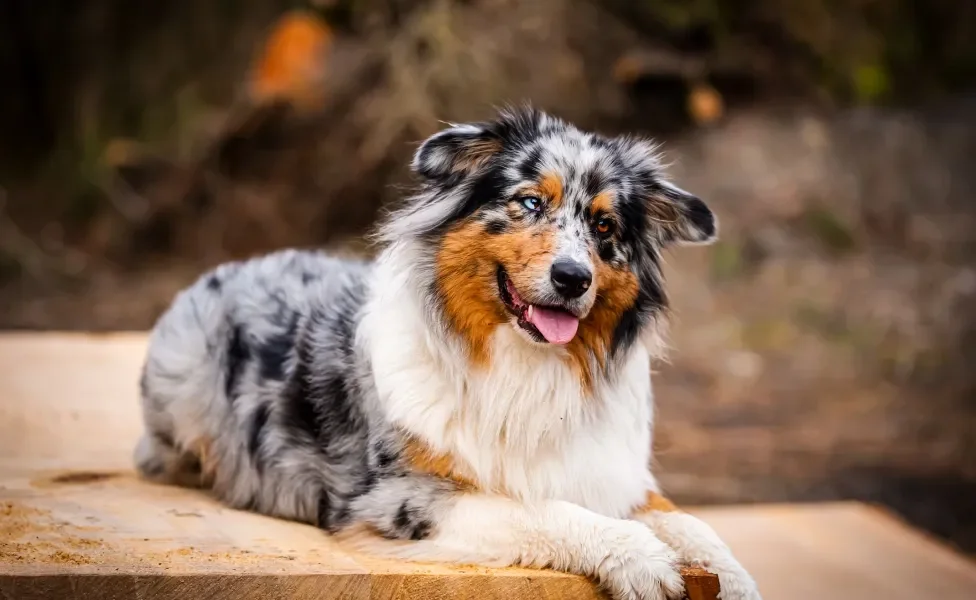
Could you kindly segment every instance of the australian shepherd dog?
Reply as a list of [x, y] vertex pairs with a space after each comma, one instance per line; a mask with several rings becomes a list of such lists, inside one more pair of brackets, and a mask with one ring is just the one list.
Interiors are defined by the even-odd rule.
[[674, 245], [707, 243], [716, 238], [717, 219], [703, 201], [666, 180], [655, 144], [635, 137], [609, 137], [587, 132], [536, 109], [503, 110], [490, 122], [450, 125], [421, 143], [411, 163], [418, 187], [378, 228], [376, 261], [344, 259], [318, 252], [289, 250], [216, 267], [179, 294], [154, 327], [140, 383], [146, 431], [134, 453], [139, 472], [149, 480], [210, 488], [226, 505], [309, 523], [375, 551], [414, 560], [550, 568], [591, 577], [617, 599], [679, 599], [684, 594], [680, 566], [698, 564], [719, 575], [723, 600], [758, 599], [757, 585], [711, 528], [664, 499], [651, 469], [653, 410], [651, 362], [660, 352], [669, 303], [662, 278], [662, 251]]

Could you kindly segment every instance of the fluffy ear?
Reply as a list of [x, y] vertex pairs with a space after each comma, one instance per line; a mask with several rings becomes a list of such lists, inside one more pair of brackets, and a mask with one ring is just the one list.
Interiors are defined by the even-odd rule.
[[659, 145], [649, 140], [624, 136], [614, 139], [624, 165], [632, 171], [640, 193], [647, 197], [647, 213], [653, 235], [666, 244], [709, 244], [717, 238], [718, 225], [716, 216], [700, 198], [666, 181], [659, 151]]
[[681, 244], [710, 244], [717, 239], [718, 224], [717, 217], [700, 198], [668, 182], [658, 181], [658, 187], [660, 191], [658, 197], [652, 199], [649, 212], [651, 220], [656, 222], [664, 233], [663, 237], [665, 242]]
[[502, 150], [502, 139], [487, 126], [476, 124], [459, 124], [438, 132], [423, 142], [415, 154], [411, 166], [412, 170], [422, 178], [432, 181], [440, 181], [475, 171], [496, 154]]

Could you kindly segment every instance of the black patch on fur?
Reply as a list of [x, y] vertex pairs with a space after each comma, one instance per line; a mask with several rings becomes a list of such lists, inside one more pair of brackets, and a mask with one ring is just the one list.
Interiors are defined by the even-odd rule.
[[641, 329], [653, 311], [659, 310], [666, 305], [666, 299], [657, 284], [652, 281], [642, 281], [640, 291], [633, 307], [623, 313], [614, 331], [612, 343], [612, 355], [616, 353], [630, 347], [637, 337]]
[[603, 176], [594, 169], [586, 173], [584, 185], [586, 194], [591, 198], [599, 194], [603, 187], [605, 182]]
[[368, 494], [375, 486], [378, 480], [378, 476], [376, 472], [368, 468], [360, 483], [358, 490], [358, 495]]
[[360, 415], [350, 401], [350, 396], [345, 378], [338, 375], [333, 375], [322, 382], [321, 386], [317, 390], [322, 412], [328, 418], [319, 425], [319, 439], [324, 443], [336, 437], [353, 435], [359, 433], [361, 425]]
[[505, 233], [508, 229], [508, 225], [505, 221], [498, 219], [492, 219], [486, 223], [485, 228], [486, 232], [492, 235], [496, 235]]
[[543, 112], [530, 107], [523, 107], [503, 115], [498, 120], [487, 125], [492, 134], [503, 141], [507, 147], [518, 147], [525, 146], [542, 133], [540, 125]]
[[408, 504], [405, 500], [399, 508], [393, 523], [395, 528], [400, 531], [405, 530], [410, 527], [411, 523], [410, 513]]
[[263, 430], [269, 418], [269, 409], [267, 404], [261, 404], [254, 412], [251, 421], [248, 434], [248, 450], [259, 473], [263, 472], [264, 464], [263, 458], [260, 452], [260, 446], [263, 436]]
[[603, 261], [608, 262], [614, 258], [615, 254], [615, 250], [613, 244], [609, 241], [604, 241], [599, 243], [599, 256]]
[[294, 433], [303, 434], [316, 441], [319, 437], [319, 414], [313, 401], [313, 390], [309, 382], [310, 368], [309, 362], [310, 358], [308, 349], [303, 346], [299, 348], [297, 363], [283, 395], [282, 426]]
[[616, 354], [617, 352], [630, 346], [637, 337], [641, 327], [644, 318], [642, 312], [638, 306], [639, 302], [623, 313], [614, 331], [612, 343], [612, 354]]
[[615, 149], [614, 143], [609, 139], [603, 136], [594, 134], [590, 139], [591, 144], [596, 148], [605, 149]]
[[366, 291], [363, 282], [358, 282], [346, 289], [343, 294], [335, 300], [336, 311], [333, 317], [334, 322], [331, 328], [335, 332], [340, 344], [339, 348], [343, 358], [351, 359], [349, 363], [353, 362], [355, 331], [355, 320], [358, 307], [365, 302]]
[[633, 196], [622, 199], [617, 205], [617, 211], [620, 216], [620, 226], [618, 235], [623, 243], [640, 244], [646, 232], [646, 222], [648, 218], [646, 202], [651, 200]]
[[433, 526], [431, 522], [427, 520], [421, 519], [415, 524], [410, 536], [410, 539], [414, 541], [419, 541], [425, 539], [429, 536]]
[[686, 215], [696, 229], [700, 231], [705, 238], [710, 238], [714, 236], [716, 231], [715, 218], [713, 213], [702, 200], [696, 197], [687, 197], [682, 204]]
[[301, 276], [302, 281], [303, 285], [307, 285], [315, 281], [319, 281], [319, 277], [317, 275], [307, 271], [304, 271]]
[[391, 537], [402, 539], [405, 538], [415, 541], [422, 540], [429, 536], [432, 526], [431, 522], [418, 516], [408, 505], [408, 501], [404, 501], [400, 506], [394, 518], [393, 524], [395, 531], [391, 533]]
[[327, 490], [322, 490], [319, 497], [316, 522], [318, 528], [331, 532], [333, 531], [333, 522], [331, 512], [331, 500]]
[[286, 330], [268, 337], [265, 342], [257, 347], [257, 352], [260, 368], [260, 374], [262, 378], [277, 381], [283, 380], [285, 376], [284, 364], [293, 348], [298, 325], [299, 318], [297, 313], [292, 313], [289, 324]]
[[469, 193], [465, 198], [437, 229], [438, 234], [446, 226], [466, 218], [482, 207], [501, 198], [502, 192], [507, 184], [501, 166], [493, 164], [488, 167], [486, 171], [477, 177]]
[[169, 448], [175, 448], [175, 441], [171, 434], [168, 432], [160, 430], [153, 430], [152, 435], [158, 443]]
[[382, 469], [387, 469], [396, 461], [397, 455], [384, 448], [380, 448], [377, 453], [377, 460], [378, 466]]
[[421, 518], [409, 507], [405, 500], [401, 505], [394, 519], [394, 531], [390, 532], [389, 537], [396, 539], [407, 539], [415, 541], [423, 540], [429, 535], [432, 525], [429, 521]]
[[330, 523], [331, 528], [328, 530], [333, 533], [337, 531], [350, 522], [352, 518], [352, 510], [350, 504], [346, 502], [333, 512], [333, 514]]
[[219, 277], [215, 273], [208, 278], [206, 285], [207, 289], [212, 291], [216, 293], [220, 291], [222, 287], [222, 282]]
[[251, 359], [251, 352], [245, 341], [245, 334], [241, 325], [237, 325], [233, 328], [228, 345], [226, 356], [226, 369], [225, 392], [226, 396], [232, 403], [235, 398], [236, 390], [240, 378], [242, 374], [247, 361]]
[[530, 153], [523, 162], [519, 165], [518, 170], [520, 176], [523, 180], [532, 181], [537, 180], [540, 175], [540, 170], [542, 154], [542, 148], [537, 145]]
[[584, 218], [584, 205], [577, 201], [574, 205], [574, 218], [580, 220]]

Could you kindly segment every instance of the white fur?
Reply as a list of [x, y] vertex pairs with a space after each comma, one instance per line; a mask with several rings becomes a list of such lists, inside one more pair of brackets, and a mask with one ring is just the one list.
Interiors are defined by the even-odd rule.
[[760, 597], [758, 589], [753, 579], [733, 556], [730, 550], [709, 525], [696, 517], [682, 512], [663, 512], [655, 511], [636, 516], [640, 521], [648, 525], [660, 539], [674, 550], [683, 563], [700, 566], [718, 575], [720, 580], [721, 596], [722, 600], [748, 600]]
[[653, 421], [650, 358], [659, 349], [635, 344], [612, 380], [599, 382], [590, 396], [557, 348], [529, 343], [509, 325], [500, 326], [492, 338], [490, 367], [483, 371], [471, 370], [462, 351], [443, 330], [429, 325], [423, 297], [418, 293], [411, 266], [417, 259], [405, 247], [396, 245], [378, 259], [371, 296], [358, 332], [359, 342], [371, 361], [381, 407], [393, 424], [425, 441], [433, 449], [458, 459], [463, 474], [480, 483], [490, 495], [463, 495], [430, 539], [397, 548], [398, 557], [486, 564], [548, 566], [597, 578], [618, 598], [679, 598], [683, 588], [675, 567], [675, 557], [719, 568], [725, 600], [758, 600], [755, 584], [708, 527], [688, 515], [643, 515], [644, 524], [627, 519], [657, 485], [650, 470]]
[[439, 561], [490, 566], [506, 566], [547, 567], [595, 578], [616, 600], [678, 600], [683, 597], [684, 585], [676, 567], [677, 556], [646, 527], [634, 521], [609, 518], [566, 501], [550, 500], [519, 502], [499, 496], [469, 495], [459, 499], [445, 517], [436, 535], [427, 540], [397, 545], [379, 545], [369, 538], [357, 538], [352, 542], [362, 549], [407, 559]]
[[[646, 490], [655, 484], [649, 470], [652, 422], [649, 354], [643, 346], [635, 345], [615, 385], [601, 384], [589, 398], [580, 381], [558, 349], [525, 342], [513, 327], [505, 325], [496, 330], [491, 348], [492, 362], [486, 371], [471, 370], [462, 353], [426, 328], [423, 310], [397, 257], [388, 257], [377, 264], [377, 287], [359, 331], [368, 347], [380, 400], [390, 421], [424, 440], [435, 450], [459, 458], [469, 475], [487, 488], [526, 501], [560, 498], [609, 516], [623, 517], [643, 500]], [[400, 271], [398, 277], [384, 271]]]

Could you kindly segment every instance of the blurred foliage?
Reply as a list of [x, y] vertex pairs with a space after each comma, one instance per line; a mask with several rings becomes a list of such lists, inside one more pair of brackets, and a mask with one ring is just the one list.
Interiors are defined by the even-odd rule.
[[803, 216], [805, 225], [810, 234], [817, 239], [826, 250], [832, 254], [844, 254], [854, 249], [856, 242], [853, 231], [837, 215], [827, 208], [820, 206], [811, 206], [806, 209]]
[[[221, 111], [239, 99], [248, 62], [277, 15], [292, 7], [317, 9], [340, 33], [376, 44], [388, 43], [416, 12], [440, 10], [510, 11], [517, 18], [509, 3], [492, 0], [447, 1], [443, 0], [184, 0], [90, 0], [85, 2], [13, 0], [0, 5], [0, 75], [8, 92], [0, 96], [0, 182], [42, 192], [47, 211], [69, 221], [84, 221], [97, 212], [99, 190], [104, 188], [103, 152], [112, 140], [121, 136], [164, 148], [177, 159], [191, 152], [195, 140], [214, 127]], [[558, 9], [582, 10], [585, 4], [615, 15], [635, 33], [626, 43], [660, 46], [679, 56], [701, 58], [701, 77], [717, 79], [718, 92], [724, 93], [721, 78], [725, 72], [750, 81], [766, 92], [840, 103], [918, 102], [965, 89], [976, 72], [976, 2], [939, 0], [579, 0], [539, 0]], [[659, 85], [654, 94], [667, 93]], [[594, 39], [595, 46], [609, 41]]]
[[976, 3], [960, 0], [707, 0], [608, 0], [607, 4], [639, 26], [646, 36], [685, 50], [710, 54], [718, 60], [730, 61], [810, 91], [820, 92], [820, 97], [842, 103], [915, 102], [971, 87], [976, 73]]
[[[171, 223], [156, 220], [148, 230], [138, 228], [155, 210], [140, 188], [118, 194], [116, 149], [127, 140], [160, 159], [136, 175], [164, 195], [191, 208], [182, 220], [199, 219], [203, 211], [249, 210], [242, 198], [223, 192], [227, 206], [207, 197], [206, 189], [244, 178], [294, 189], [278, 193], [298, 208], [288, 218], [253, 208], [250, 220], [266, 224], [274, 218], [308, 223], [303, 241], [314, 241], [320, 218], [309, 206], [315, 195], [355, 195], [363, 199], [351, 221], [363, 224], [392, 194], [384, 189], [399, 182], [407, 144], [426, 134], [438, 120], [482, 117], [484, 106], [530, 98], [586, 126], [600, 125], [667, 135], [688, 127], [712, 125], [742, 102], [780, 101], [834, 105], [920, 104], [965, 91], [976, 75], [976, 2], [935, 0], [537, 0], [529, 4], [509, 0], [133, 0], [14, 0], [0, 4], [0, 76], [10, 93], [0, 94], [0, 184], [8, 192], [0, 218], [11, 217], [28, 237], [50, 225], [97, 256], [113, 243], [117, 254], [132, 256], [161, 239], [180, 240]], [[215, 177], [210, 167], [194, 166], [213, 152], [207, 145], [228, 131], [229, 114], [248, 101], [248, 76], [277, 18], [296, 7], [317, 13], [353, 52], [372, 57], [353, 69], [346, 102], [317, 124], [292, 123], [288, 132], [271, 127], [245, 141], [231, 135], [219, 161], [245, 154], [250, 159]], [[854, 240], [842, 221], [827, 212], [811, 209], [803, 219], [808, 232], [833, 254], [848, 252]], [[716, 251], [714, 269], [719, 276], [734, 278], [750, 267], [749, 247], [723, 247]], [[230, 219], [222, 225], [249, 239], [244, 226]], [[301, 130], [326, 143], [295, 141]], [[282, 240], [294, 236], [287, 222], [278, 228]], [[355, 211], [330, 213], [331, 224]], [[304, 206], [292, 199], [300, 192], [309, 199]], [[269, 197], [267, 188], [249, 191]]]

